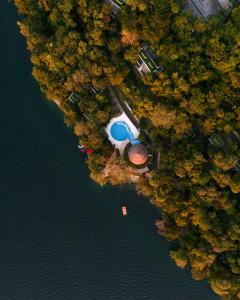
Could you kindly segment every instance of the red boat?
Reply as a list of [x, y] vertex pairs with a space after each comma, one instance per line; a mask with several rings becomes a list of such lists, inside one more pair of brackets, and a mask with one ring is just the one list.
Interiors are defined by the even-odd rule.
[[127, 215], [127, 210], [126, 206], [122, 206], [122, 215], [125, 216]]
[[93, 153], [93, 150], [89, 148], [86, 150], [86, 152], [89, 156], [90, 155]]
[[83, 153], [88, 153], [86, 154], [90, 155], [94, 152], [93, 151], [91, 148], [87, 148], [83, 146], [78, 145], [78, 147], [81, 151]]

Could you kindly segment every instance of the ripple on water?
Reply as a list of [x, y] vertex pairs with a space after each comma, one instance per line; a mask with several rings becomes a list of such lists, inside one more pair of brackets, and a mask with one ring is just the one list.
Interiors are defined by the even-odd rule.
[[[168, 256], [169, 244], [158, 236], [154, 230], [155, 209], [143, 198], [138, 197], [131, 188], [114, 188], [110, 187], [100, 188], [90, 180], [86, 166], [77, 149], [77, 141], [63, 124], [61, 115], [56, 112], [49, 103], [43, 101], [37, 85], [31, 77], [31, 67], [23, 38], [19, 35], [16, 23], [17, 14], [13, 6], [5, 0], [0, 2], [0, 19], [1, 115], [0, 122], [5, 131], [1, 138], [1, 175], [1, 181], [0, 222], [0, 300], [7, 300], [119, 300], [141, 299], [158, 300], [212, 300], [217, 299], [204, 282], [193, 282], [189, 273], [178, 269]], [[121, 205], [127, 203], [129, 215], [124, 219], [121, 215]]]

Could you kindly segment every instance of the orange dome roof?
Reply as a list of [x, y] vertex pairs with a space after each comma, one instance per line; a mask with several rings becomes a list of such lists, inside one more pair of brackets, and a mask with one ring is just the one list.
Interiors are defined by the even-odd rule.
[[128, 152], [128, 157], [131, 162], [136, 165], [141, 165], [145, 163], [147, 161], [148, 157], [148, 152], [145, 146], [144, 146], [140, 144], [136, 144], [131, 146]]

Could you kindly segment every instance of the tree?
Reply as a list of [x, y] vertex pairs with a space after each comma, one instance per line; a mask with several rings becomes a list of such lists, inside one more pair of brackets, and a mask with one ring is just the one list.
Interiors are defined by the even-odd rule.
[[[240, 158], [240, 49], [240, 4], [236, 6], [224, 20], [222, 16], [209, 19], [208, 23], [182, 11], [184, 0], [156, 0], [146, 1], [126, 0], [117, 16], [113, 19], [111, 15], [112, 7], [103, 1], [89, 0], [68, 0], [64, 1], [46, 0], [15, 0], [18, 10], [23, 16], [18, 24], [21, 32], [26, 38], [33, 66], [32, 74], [39, 84], [42, 92], [64, 112], [66, 125], [71, 126], [83, 145], [94, 151], [87, 159], [91, 177], [101, 185], [109, 183], [114, 184], [135, 183], [137, 192], [146, 195], [156, 207], [161, 208], [161, 220], [165, 227], [160, 233], [169, 240], [177, 240], [178, 248], [171, 252], [171, 256], [179, 267], [183, 268], [189, 265], [193, 278], [197, 280], [206, 278], [215, 292], [226, 300], [240, 299], [240, 215], [239, 211], [240, 177], [236, 163]], [[128, 165], [109, 143], [105, 130], [109, 121], [116, 111], [106, 87], [111, 84], [119, 89], [139, 121], [141, 130], [140, 140], [151, 141], [153, 150], [158, 159], [158, 168], [146, 174], [136, 174], [136, 170]], [[163, 71], [158, 74], [151, 72], [141, 78], [136, 77], [133, 66], [139, 59], [139, 45], [144, 40], [156, 56], [156, 64], [163, 67]], [[209, 138], [215, 133], [220, 134], [225, 144], [218, 149], [209, 144]], [[71, 103], [68, 98], [72, 92], [77, 93], [77, 103]], [[90, 93], [92, 85], [96, 88], [97, 94]]]

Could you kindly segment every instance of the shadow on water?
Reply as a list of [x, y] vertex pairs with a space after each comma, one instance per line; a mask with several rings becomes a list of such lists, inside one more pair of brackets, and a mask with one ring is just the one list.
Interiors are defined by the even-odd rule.
[[[192, 280], [190, 274], [177, 268], [168, 256], [169, 244], [157, 235], [154, 229], [154, 222], [157, 212], [144, 197], [137, 196], [132, 187], [100, 187], [90, 180], [87, 168], [77, 148], [77, 140], [62, 122], [63, 116], [53, 108], [52, 104], [42, 99], [37, 85], [31, 75], [31, 66], [24, 39], [20, 36], [16, 24], [17, 14], [15, 8], [5, 0], [0, 2], [0, 38], [1, 92], [0, 96], [1, 114], [0, 120], [2, 131], [0, 152], [1, 156], [0, 191], [0, 300], [44, 300], [48, 299], [65, 300], [139, 299], [162, 300], [211, 300], [218, 299], [211, 291], [205, 282], [196, 282]], [[124, 200], [128, 206], [128, 215], [125, 219], [121, 215], [121, 205]]]

